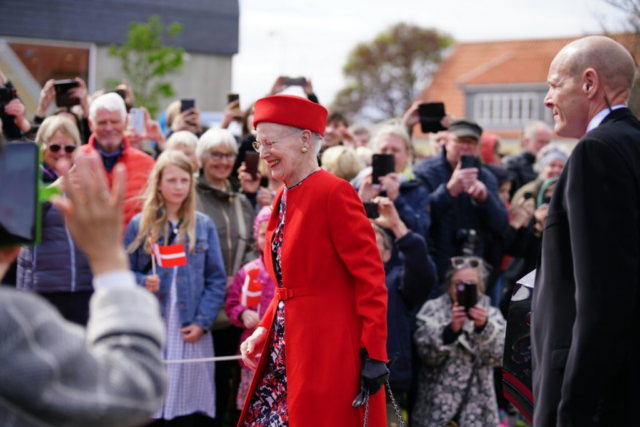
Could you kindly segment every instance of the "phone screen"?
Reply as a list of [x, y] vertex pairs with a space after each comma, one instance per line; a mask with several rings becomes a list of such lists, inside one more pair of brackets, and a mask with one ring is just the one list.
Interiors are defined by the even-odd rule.
[[379, 213], [377, 204], [372, 202], [363, 202], [367, 218], [371, 219], [375, 219], [379, 217]]
[[472, 168], [477, 166], [475, 157], [473, 155], [469, 154], [462, 154], [460, 158], [461, 165], [461, 169], [463, 169]]
[[444, 104], [442, 103], [429, 102], [429, 103], [420, 104], [418, 110], [421, 126], [422, 133], [434, 133], [447, 129], [441, 125], [441, 121], [445, 116], [445, 111]]
[[145, 120], [144, 111], [138, 108], [131, 108], [130, 113], [130, 126], [135, 130], [137, 135], [143, 135], [145, 128]]
[[283, 84], [287, 86], [305, 86], [306, 84], [306, 78], [302, 77], [295, 78], [289, 77], [285, 77], [283, 81]]
[[37, 227], [38, 207], [39, 169], [39, 147], [34, 143], [14, 143], [8, 145], [0, 146], [0, 194], [0, 246], [22, 244], [32, 244], [36, 242], [38, 235]]
[[[227, 96], [227, 104], [229, 104], [233, 102], [234, 101], [239, 101], [239, 94], [235, 93], [229, 93]], [[235, 107], [233, 108], [240, 109], [239, 102], [238, 105]]]
[[180, 112], [182, 112], [186, 111], [195, 107], [195, 100], [193, 99], [181, 99], [181, 105]]
[[60, 80], [54, 82], [54, 89], [56, 93], [56, 105], [59, 107], [69, 107], [80, 104], [80, 99], [71, 97], [70, 90], [79, 86], [78, 82], [69, 78], [68, 80]]
[[258, 165], [259, 158], [259, 154], [255, 152], [246, 152], [244, 160], [246, 167], [246, 172], [251, 174], [253, 180], [257, 179]]
[[373, 184], [379, 184], [379, 178], [395, 171], [395, 160], [393, 154], [374, 154], [372, 158], [372, 174]]

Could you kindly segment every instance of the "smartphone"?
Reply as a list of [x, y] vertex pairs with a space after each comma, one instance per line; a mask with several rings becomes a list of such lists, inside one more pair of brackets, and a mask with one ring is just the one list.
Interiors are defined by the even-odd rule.
[[195, 100], [193, 99], [181, 99], [181, 104], [180, 111], [181, 113], [190, 109], [195, 108]]
[[544, 196], [543, 200], [543, 204], [549, 204], [551, 200], [552, 196]]
[[461, 169], [464, 169], [477, 167], [476, 157], [470, 154], [462, 154], [460, 158], [461, 165]]
[[456, 285], [457, 295], [457, 300], [459, 305], [464, 307], [466, 312], [468, 313], [470, 309], [478, 303], [477, 284], [476, 283], [465, 283], [459, 283]]
[[143, 135], [145, 128], [145, 118], [144, 111], [138, 108], [131, 108], [130, 113], [130, 126], [135, 130], [137, 135]]
[[41, 205], [38, 199], [40, 176], [39, 146], [34, 143], [13, 143], [0, 146], [0, 198], [0, 246], [25, 245], [37, 244], [40, 239], [40, 219]]
[[378, 206], [376, 203], [370, 202], [363, 202], [367, 218], [371, 219], [375, 219], [379, 217]]
[[[239, 101], [239, 94], [235, 93], [228, 93], [227, 96], [227, 105], [233, 102], [234, 101]], [[240, 109], [239, 102], [238, 104], [235, 108], [234, 106], [235, 109]]]
[[393, 154], [373, 154], [372, 161], [372, 167], [373, 171], [372, 176], [373, 180], [373, 184], [380, 184], [379, 178], [395, 171], [395, 160]]
[[441, 121], [445, 116], [445, 111], [444, 104], [442, 103], [429, 102], [429, 103], [420, 104], [418, 110], [421, 126], [422, 133], [434, 133], [447, 129], [441, 125]]
[[71, 97], [70, 91], [71, 89], [79, 87], [79, 83], [71, 78], [66, 80], [59, 80], [54, 82], [54, 88], [56, 95], [56, 105], [59, 107], [69, 107], [80, 104], [80, 99]]
[[533, 193], [531, 192], [525, 192], [523, 195], [524, 200], [528, 200], [533, 198]]
[[[0, 87], [0, 107], [4, 107], [5, 106], [12, 100], [16, 98], [17, 98], [17, 94], [16, 89], [12, 88], [10, 89], [3, 86], [4, 87]], [[4, 113], [4, 109], [2, 109], [1, 113]]]
[[284, 85], [289, 86], [305, 86], [307, 82], [305, 77], [291, 78], [293, 77], [284, 77], [283, 82]]
[[255, 152], [246, 151], [244, 160], [246, 167], [246, 172], [251, 174], [253, 180], [257, 180], [258, 166], [259, 158], [259, 154]]

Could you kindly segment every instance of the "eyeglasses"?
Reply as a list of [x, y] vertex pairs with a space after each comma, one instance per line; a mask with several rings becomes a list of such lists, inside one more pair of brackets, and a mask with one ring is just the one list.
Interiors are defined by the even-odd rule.
[[56, 153], [62, 149], [64, 149], [65, 153], [68, 154], [72, 154], [78, 146], [74, 145], [68, 145], [62, 146], [59, 144], [52, 143], [54, 144], [48, 144], [48, 148], [51, 152]]
[[260, 152], [261, 147], [264, 145], [268, 147], [270, 150], [274, 143], [284, 140], [289, 137], [302, 133], [304, 131], [299, 131], [282, 137], [275, 140], [269, 141], [260, 142], [255, 140], [252, 144], [253, 147], [256, 152]]
[[471, 268], [479, 268], [482, 263], [482, 259], [475, 257], [469, 257], [457, 256], [450, 259], [453, 267], [457, 270], [470, 267]]
[[235, 153], [226, 153], [226, 154], [218, 152], [209, 152], [209, 154], [213, 160], [219, 162], [223, 160], [223, 158], [227, 160], [228, 162], [232, 162], [235, 161], [236, 155]]

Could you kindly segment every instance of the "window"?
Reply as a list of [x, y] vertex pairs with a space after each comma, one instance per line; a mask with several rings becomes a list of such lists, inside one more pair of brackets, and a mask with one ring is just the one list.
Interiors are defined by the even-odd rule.
[[52, 79], [58, 80], [63, 79], [73, 78], [77, 76], [87, 82], [88, 78], [89, 56], [89, 48], [83, 48], [30, 44], [9, 42], [9, 45], [30, 73], [33, 78], [42, 86], [47, 80]]
[[520, 126], [532, 120], [539, 120], [540, 100], [539, 94], [534, 92], [528, 92], [524, 93], [503, 93], [481, 94], [476, 95], [474, 101], [474, 119], [478, 122], [485, 126], [506, 126], [513, 125]]

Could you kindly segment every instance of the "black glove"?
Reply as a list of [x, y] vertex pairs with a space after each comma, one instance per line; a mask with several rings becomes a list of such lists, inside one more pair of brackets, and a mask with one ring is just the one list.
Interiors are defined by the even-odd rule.
[[390, 372], [390, 366], [394, 363], [397, 356], [388, 364], [384, 362], [372, 359], [369, 356], [365, 347], [361, 351], [362, 362], [360, 380], [360, 391], [351, 405], [356, 408], [365, 404], [367, 395], [372, 395], [378, 392], [381, 387], [387, 382]]

